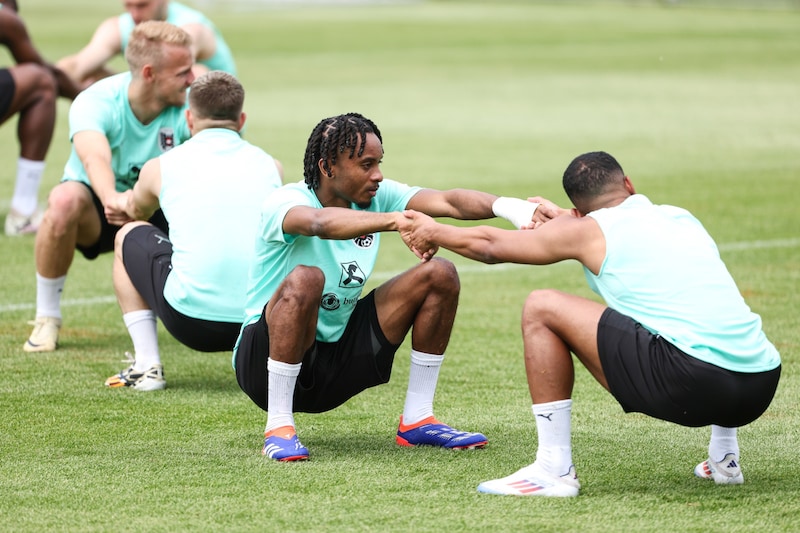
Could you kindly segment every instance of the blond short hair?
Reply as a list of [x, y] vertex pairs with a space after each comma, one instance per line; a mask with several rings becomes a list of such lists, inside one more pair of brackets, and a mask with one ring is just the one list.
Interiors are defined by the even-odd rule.
[[221, 71], [210, 71], [195, 79], [190, 88], [189, 95], [189, 107], [198, 118], [206, 118], [216, 120], [227, 120], [237, 122], [242, 112], [244, 100], [244, 89], [240, 82], [231, 74]]
[[131, 34], [125, 53], [126, 60], [132, 73], [138, 72], [145, 64], [160, 66], [164, 56], [164, 45], [170, 45], [181, 46], [189, 48], [191, 44], [191, 37], [186, 31], [170, 23], [152, 20], [143, 22], [135, 26]]

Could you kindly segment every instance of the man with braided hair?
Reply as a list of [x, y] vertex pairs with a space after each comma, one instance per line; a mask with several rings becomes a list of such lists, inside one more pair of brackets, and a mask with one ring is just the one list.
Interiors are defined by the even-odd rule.
[[455, 265], [441, 258], [432, 259], [430, 250], [416, 255], [429, 259], [390, 279], [361, 299], [361, 293], [375, 265], [381, 231], [399, 231], [407, 222], [401, 212], [408, 207], [435, 216], [472, 220], [503, 216], [519, 227], [529, 225], [534, 215], [544, 217], [531, 202], [465, 189], [442, 191], [409, 186], [384, 178], [380, 169], [383, 153], [381, 132], [372, 121], [355, 112], [324, 119], [314, 129], [308, 141], [304, 162], [305, 181], [286, 185], [271, 194], [263, 206], [254, 259], [251, 267], [245, 320], [232, 358], [239, 386], [261, 408], [268, 412], [262, 454], [279, 461], [307, 460], [309, 453], [296, 434], [293, 412], [317, 413], [331, 410], [367, 388], [388, 382], [395, 352], [411, 330], [411, 368], [405, 403], [395, 441], [402, 446], [430, 445], [453, 449], [471, 449], [484, 447], [488, 439], [482, 434], [456, 430], [434, 418], [433, 399], [440, 368], [455, 318], [460, 287]]

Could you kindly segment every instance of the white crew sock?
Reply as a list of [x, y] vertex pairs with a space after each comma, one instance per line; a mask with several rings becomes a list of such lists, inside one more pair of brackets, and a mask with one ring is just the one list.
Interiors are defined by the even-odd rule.
[[268, 358], [267, 364], [268, 376], [268, 413], [265, 433], [283, 426], [295, 426], [293, 415], [293, 399], [296, 383], [301, 369], [302, 363], [293, 364], [281, 362]]
[[60, 307], [61, 299], [67, 276], [63, 276], [53, 279], [43, 277], [37, 273], [36, 278], [37, 293], [36, 300], [36, 317], [47, 317], [62, 318]]
[[17, 165], [17, 172], [14, 192], [11, 203], [11, 208], [18, 213], [25, 216], [29, 216], [33, 214], [38, 206], [38, 193], [45, 166], [45, 161], [35, 161], [19, 157]]
[[433, 415], [433, 400], [438, 381], [439, 371], [443, 361], [443, 355], [428, 354], [411, 349], [411, 362], [408, 386], [403, 413], [403, 425], [411, 425]]
[[716, 425], [711, 425], [711, 435], [708, 448], [709, 458], [716, 462], [720, 462], [728, 453], [734, 453], [738, 461], [739, 458], [739, 448], [737, 434], [737, 428], [728, 428]]
[[154, 311], [147, 309], [129, 312], [123, 315], [123, 320], [127, 328], [133, 344], [135, 356], [134, 369], [138, 372], [143, 372], [155, 365], [160, 363], [160, 357], [157, 334], [157, 321]]
[[561, 476], [567, 473], [572, 465], [571, 444], [571, 411], [572, 399], [557, 401], [532, 405], [532, 409], [536, 422], [538, 438], [538, 446], [536, 458], [536, 463], [546, 471], [557, 476]]

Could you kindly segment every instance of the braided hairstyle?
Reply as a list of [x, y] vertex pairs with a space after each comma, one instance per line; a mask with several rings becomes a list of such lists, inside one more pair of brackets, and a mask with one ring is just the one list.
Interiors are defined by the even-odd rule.
[[378, 128], [372, 121], [357, 113], [348, 113], [324, 119], [317, 124], [309, 137], [304, 158], [304, 179], [309, 189], [318, 189], [320, 185], [321, 173], [318, 163], [322, 159], [324, 171], [329, 174], [332, 166], [336, 164], [338, 155], [344, 153], [349, 150], [348, 158], [362, 155], [366, 142], [366, 135], [373, 132], [382, 143], [382, 137]]

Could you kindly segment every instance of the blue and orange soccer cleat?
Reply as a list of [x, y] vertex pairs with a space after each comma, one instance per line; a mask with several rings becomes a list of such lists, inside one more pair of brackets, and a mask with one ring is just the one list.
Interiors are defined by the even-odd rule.
[[300, 443], [299, 439], [296, 434], [294, 427], [290, 426], [283, 426], [265, 433], [265, 439], [262, 454], [274, 460], [287, 462], [290, 461], [307, 460], [309, 456], [308, 449]]
[[488, 440], [483, 434], [460, 431], [440, 422], [433, 416], [428, 417], [414, 424], [406, 426], [401, 416], [396, 438], [397, 444], [408, 447], [422, 445], [436, 446], [456, 450], [482, 448], [487, 444]]

